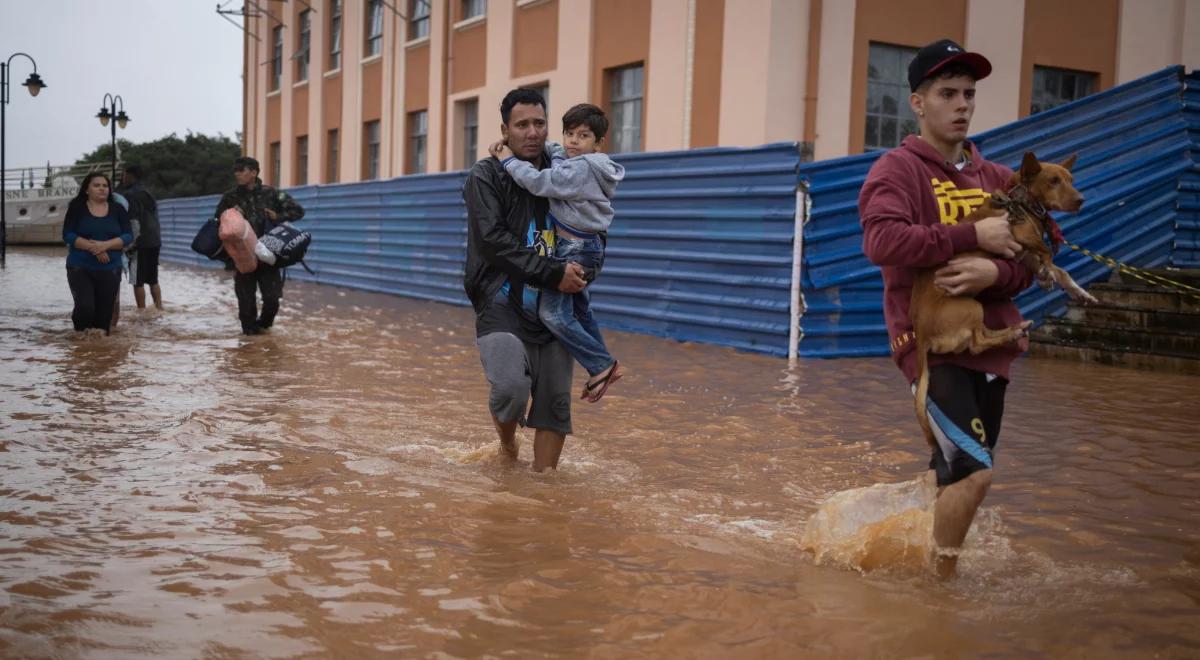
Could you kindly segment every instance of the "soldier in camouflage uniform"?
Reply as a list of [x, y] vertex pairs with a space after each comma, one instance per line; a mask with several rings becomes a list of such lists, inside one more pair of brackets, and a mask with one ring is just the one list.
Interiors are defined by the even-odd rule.
[[[288, 194], [263, 184], [259, 176], [259, 163], [254, 158], [242, 157], [234, 160], [234, 174], [238, 186], [223, 195], [216, 210], [217, 218], [226, 209], [237, 207], [258, 236], [261, 237], [277, 223], [302, 219], [305, 210]], [[259, 262], [255, 272], [235, 274], [235, 291], [238, 301], [239, 317], [244, 335], [260, 334], [272, 325], [278, 310], [284, 283], [282, 269]], [[262, 315], [258, 316], [256, 300], [256, 288], [261, 291], [263, 300]]]

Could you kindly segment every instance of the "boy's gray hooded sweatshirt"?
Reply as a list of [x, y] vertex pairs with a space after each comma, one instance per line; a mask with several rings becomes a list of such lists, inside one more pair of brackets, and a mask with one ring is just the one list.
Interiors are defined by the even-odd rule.
[[531, 163], [513, 157], [505, 158], [503, 165], [510, 176], [523, 188], [535, 195], [548, 198], [551, 212], [557, 222], [564, 225], [572, 232], [585, 235], [607, 232], [614, 216], [611, 200], [617, 185], [624, 178], [625, 168], [602, 153], [587, 154], [567, 159], [564, 148], [550, 141], [547, 145], [551, 155], [551, 168], [538, 171]]

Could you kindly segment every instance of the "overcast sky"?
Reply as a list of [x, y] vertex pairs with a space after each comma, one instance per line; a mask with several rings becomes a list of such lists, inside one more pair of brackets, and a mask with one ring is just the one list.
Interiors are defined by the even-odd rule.
[[[31, 54], [47, 87], [34, 99], [22, 85], [33, 69], [25, 57], [13, 58], [10, 73], [10, 102], [6, 108], [6, 167], [68, 164], [110, 140], [110, 127], [101, 127], [96, 117], [106, 93], [120, 95], [131, 121], [116, 136], [135, 142], [151, 141], [175, 132], [182, 138], [188, 131], [212, 135], [222, 133], [235, 140], [242, 118], [242, 33], [215, 13], [216, 0], [0, 0], [0, 62], [16, 52]], [[241, 8], [241, 0], [233, 0], [226, 8]]]

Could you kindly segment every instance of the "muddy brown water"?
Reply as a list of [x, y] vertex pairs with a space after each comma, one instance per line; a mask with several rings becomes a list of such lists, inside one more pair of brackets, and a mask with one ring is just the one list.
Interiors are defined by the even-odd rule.
[[228, 274], [163, 265], [166, 312], [135, 312], [127, 285], [122, 323], [112, 338], [80, 337], [71, 330], [62, 251], [24, 248], [10, 252], [0, 285], [0, 654], [9, 657], [159, 658], [322, 657], [895, 657], [899, 656], [1196, 657], [1200, 652], [1200, 382], [1198, 378], [1043, 360], [1022, 360], [1014, 371], [994, 488], [964, 549], [961, 579], [945, 585], [908, 570], [857, 571], [816, 562], [800, 545], [806, 522], [825, 498], [844, 489], [909, 480], [921, 474], [927, 459], [898, 371], [885, 359], [798, 362], [615, 332], [609, 338], [629, 375], [598, 404], [575, 406], [575, 425], [557, 474], [529, 472], [530, 437], [516, 468], [497, 462], [469, 309], [291, 282], [276, 330], [262, 337], [240, 337]]

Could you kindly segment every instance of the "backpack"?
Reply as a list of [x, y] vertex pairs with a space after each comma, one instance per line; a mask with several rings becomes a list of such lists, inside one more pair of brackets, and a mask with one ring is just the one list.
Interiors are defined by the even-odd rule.
[[143, 241], [139, 237], [146, 233], [148, 242], [152, 237], [152, 243], [156, 242], [161, 246], [161, 231], [157, 215], [157, 206], [153, 197], [146, 190], [134, 189], [125, 191], [125, 197], [130, 205], [129, 211], [133, 228], [134, 244], [138, 248], [142, 247]]
[[311, 274], [316, 274], [304, 261], [304, 257], [312, 239], [311, 232], [298, 230], [290, 223], [285, 222], [275, 226], [266, 233], [259, 241], [260, 246], [275, 256], [274, 266], [284, 268], [299, 263]]
[[219, 235], [219, 222], [217, 218], [210, 218], [203, 224], [190, 245], [192, 250], [212, 260], [227, 261], [229, 258], [225, 251]]

